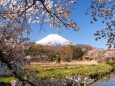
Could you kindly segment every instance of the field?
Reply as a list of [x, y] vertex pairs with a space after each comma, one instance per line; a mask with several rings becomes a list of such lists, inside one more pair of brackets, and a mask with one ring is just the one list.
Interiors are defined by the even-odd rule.
[[112, 71], [112, 66], [109, 65], [105, 63], [101, 64], [89, 64], [91, 65], [87, 64], [77, 64], [73, 63], [72, 65], [72, 63], [66, 64], [68, 63], [64, 64], [66, 63], [58, 64], [53, 64], [48, 63], [44, 64], [32, 64], [31, 70], [34, 70], [38, 75], [39, 76], [43, 79], [58, 78], [56, 77], [60, 78], [73, 77], [71, 76], [81, 75], [82, 77], [89, 76], [91, 74], [99, 74], [101, 78], [101, 74], [103, 76], [105, 74], [110, 72], [111, 69]]
[[[70, 62], [72, 63], [63, 63], [59, 64], [51, 63], [32, 63], [30, 69], [30, 71], [35, 71], [39, 77], [41, 77], [43, 79], [59, 78], [61, 79], [69, 77], [71, 77], [79, 75], [82, 77], [89, 76], [90, 74], [94, 75], [96, 74], [99, 76], [96, 78], [100, 78], [106, 75], [111, 73], [111, 70], [114, 68], [109, 64], [105, 63], [101, 63], [97, 64], [98, 63], [91, 64], [87, 63], [89, 64], [84, 63], [86, 64], [81, 64]], [[15, 78], [12, 77], [1, 77], [0, 80], [0, 82], [5, 83], [11, 83], [9, 82]]]

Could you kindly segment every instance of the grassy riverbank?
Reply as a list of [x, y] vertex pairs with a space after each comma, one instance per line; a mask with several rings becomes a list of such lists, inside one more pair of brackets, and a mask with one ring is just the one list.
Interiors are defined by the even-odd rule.
[[49, 67], [43, 69], [39, 69], [39, 70], [36, 68], [32, 68], [32, 70], [36, 71], [41, 78], [45, 79], [49, 79], [53, 77], [55, 78], [56, 77], [62, 78], [69, 77], [77, 75], [79, 75], [83, 77], [88, 76], [91, 74], [93, 75], [98, 74], [100, 77], [107, 73], [110, 73], [110, 70], [112, 70], [112, 66], [111, 66], [107, 64], [99, 64], [97, 65], [84, 65], [69, 67], [67, 66], [59, 68], [58, 67], [56, 68], [49, 68], [51, 67], [47, 68]]
[[10, 77], [0, 77], [0, 83], [9, 83], [16, 78]]
[[[39, 64], [39, 66], [35, 65], [37, 66], [32, 66], [30, 70], [34, 71], [33, 70], [37, 73], [38, 77], [39, 75], [42, 79], [46, 79], [57, 78], [57, 77], [62, 79], [68, 77], [77, 76], [75, 75], [80, 75], [81, 77], [85, 77], [90, 75], [93, 74], [91, 75], [96, 75], [97, 80], [98, 79], [106, 75], [111, 73], [111, 71], [113, 68], [113, 66], [109, 64], [105, 63], [101, 64], [93, 65], [72, 65], [74, 66], [70, 65], [72, 66], [65, 64], [67, 65], [59, 65], [55, 67], [48, 65], [46, 66], [48, 67], [45, 67], [41, 68]], [[0, 84], [1, 82], [6, 83], [11, 83], [9, 82], [15, 78], [12, 77], [0, 77]]]

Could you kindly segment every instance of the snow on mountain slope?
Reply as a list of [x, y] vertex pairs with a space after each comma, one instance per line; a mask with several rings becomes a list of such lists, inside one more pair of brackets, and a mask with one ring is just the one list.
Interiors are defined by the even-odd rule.
[[46, 45], [53, 46], [62, 46], [71, 45], [75, 44], [70, 41], [62, 37], [57, 34], [51, 34], [42, 39], [36, 42], [36, 44]]

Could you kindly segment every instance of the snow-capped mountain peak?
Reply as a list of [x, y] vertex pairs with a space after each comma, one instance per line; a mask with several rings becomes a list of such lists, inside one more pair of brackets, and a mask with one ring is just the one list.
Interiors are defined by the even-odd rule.
[[69, 45], [73, 44], [71, 45], [75, 44], [70, 41], [62, 37], [57, 34], [51, 34], [42, 39], [36, 42], [36, 44], [46, 45], [53, 46], [63, 46]]

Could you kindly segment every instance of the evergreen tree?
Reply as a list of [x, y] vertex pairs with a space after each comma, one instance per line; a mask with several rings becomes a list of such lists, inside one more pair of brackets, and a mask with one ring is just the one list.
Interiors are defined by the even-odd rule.
[[72, 59], [77, 60], [81, 60], [83, 55], [82, 49], [78, 47], [79, 48], [74, 49], [72, 57]]

